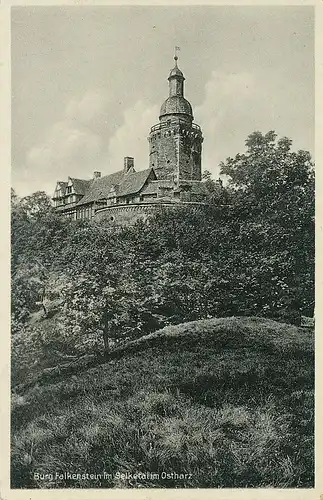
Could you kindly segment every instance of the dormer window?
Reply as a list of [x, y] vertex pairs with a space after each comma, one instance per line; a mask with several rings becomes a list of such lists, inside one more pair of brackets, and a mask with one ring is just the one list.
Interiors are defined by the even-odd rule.
[[66, 193], [68, 194], [72, 193], [72, 186], [67, 186]]

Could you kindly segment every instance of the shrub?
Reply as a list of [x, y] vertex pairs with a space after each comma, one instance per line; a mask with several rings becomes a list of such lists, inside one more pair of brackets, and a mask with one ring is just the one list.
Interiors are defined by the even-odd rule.
[[[196, 322], [170, 327], [133, 342], [119, 351], [119, 359], [110, 358], [107, 363], [72, 376], [31, 388], [22, 395], [18, 393], [13, 401], [12, 420], [12, 487], [50, 488], [84, 487], [88, 488], [117, 487], [290, 487], [312, 487], [314, 474], [313, 415], [314, 393], [313, 338], [301, 329], [267, 320], [254, 318], [229, 318]], [[34, 479], [34, 472], [62, 471], [68, 468], [75, 472], [94, 471], [111, 473], [112, 477], [80, 480], [59, 479], [55, 481]], [[184, 474], [183, 478], [155, 479], [140, 477], [122, 480], [116, 473], [137, 471], [166, 472], [178, 471]]]

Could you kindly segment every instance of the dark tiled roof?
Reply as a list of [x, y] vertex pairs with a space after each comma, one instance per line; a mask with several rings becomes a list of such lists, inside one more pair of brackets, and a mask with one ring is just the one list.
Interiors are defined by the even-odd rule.
[[[89, 180], [71, 178], [74, 188], [76, 194], [83, 195], [80, 201], [76, 203], [61, 206], [56, 208], [57, 211], [62, 211], [75, 206], [79, 206], [101, 200], [107, 199], [114, 189], [117, 197], [123, 197], [131, 194], [135, 194], [140, 191], [144, 194], [156, 194], [159, 188], [169, 188], [177, 192], [186, 190], [193, 194], [205, 195], [208, 192], [203, 182], [185, 181], [180, 181], [177, 187], [172, 180], [157, 180], [154, 170], [150, 168], [145, 170], [137, 172], [131, 170], [127, 173], [122, 170], [100, 178]], [[67, 186], [67, 182], [60, 182], [61, 187], [65, 190]], [[165, 191], [161, 190], [161, 193]]]
[[134, 194], [140, 191], [143, 186], [147, 180], [149, 176], [153, 169], [147, 169], [142, 171], [131, 173], [125, 175], [123, 180], [119, 187], [120, 191], [119, 190], [118, 196], [125, 196], [130, 194]]
[[135, 172], [131, 171], [126, 174], [123, 170], [91, 181], [87, 191], [81, 200], [78, 202], [78, 206], [96, 201], [100, 199], [108, 198], [112, 188], [115, 189], [117, 196], [124, 196], [136, 193], [141, 190], [141, 189], [147, 180], [153, 169], [142, 170], [144, 171]]
[[171, 70], [169, 77], [178, 76], [183, 78], [184, 80], [184, 76], [181, 70], [179, 69], [177, 65]]
[[93, 180], [85, 180], [81, 179], [71, 178], [71, 180], [73, 184], [74, 190], [76, 194], [85, 194]]
[[141, 192], [143, 194], [156, 194], [158, 189], [158, 185], [159, 181], [152, 181], [148, 183], [143, 187], [143, 188]]
[[191, 104], [182, 96], [176, 95], [168, 97], [162, 105], [160, 111], [160, 117], [167, 115], [181, 114], [188, 115], [193, 119], [193, 114]]
[[107, 198], [110, 191], [112, 187], [121, 183], [125, 175], [124, 171], [122, 170], [103, 177], [92, 180], [88, 190], [82, 199], [77, 203], [80, 205], [96, 201], [100, 199]]

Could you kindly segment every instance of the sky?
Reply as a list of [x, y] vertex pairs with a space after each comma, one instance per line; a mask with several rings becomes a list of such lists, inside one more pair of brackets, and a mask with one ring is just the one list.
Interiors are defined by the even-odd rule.
[[265, 133], [273, 129], [280, 136], [292, 138], [294, 149], [305, 149], [314, 154], [314, 7], [308, 6], [88, 6], [23, 7], [12, 7], [11, 43], [12, 101], [12, 185], [20, 197], [41, 190], [53, 195], [57, 180], [67, 180], [68, 176], [89, 179], [97, 169], [104, 175], [123, 169], [123, 156], [134, 156], [136, 170], [148, 168], [148, 136], [150, 128], [158, 122], [160, 106], [168, 95], [168, 74], [173, 65], [174, 47], [180, 46], [178, 65], [185, 75], [185, 96], [192, 104], [195, 123], [200, 125], [204, 135], [202, 167], [218, 178], [220, 162], [239, 153], [243, 153], [247, 136], [257, 130]]

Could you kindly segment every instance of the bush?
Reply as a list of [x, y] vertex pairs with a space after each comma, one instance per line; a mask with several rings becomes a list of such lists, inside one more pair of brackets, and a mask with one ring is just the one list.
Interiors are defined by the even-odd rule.
[[[230, 318], [173, 326], [132, 342], [119, 353], [119, 359], [112, 358], [105, 364], [58, 381], [54, 378], [43, 385], [31, 388], [21, 395], [17, 393], [12, 403], [12, 487], [50, 488], [155, 487], [167, 488], [178, 487], [312, 487], [314, 470], [313, 417], [314, 391], [313, 338], [301, 329], [267, 320], [254, 318]], [[94, 471], [111, 473], [112, 477], [89, 479], [34, 479], [34, 472], [63, 471], [67, 468], [74, 472]], [[122, 479], [117, 472], [181, 472], [184, 477]]]

